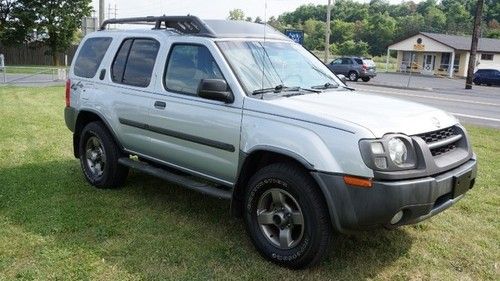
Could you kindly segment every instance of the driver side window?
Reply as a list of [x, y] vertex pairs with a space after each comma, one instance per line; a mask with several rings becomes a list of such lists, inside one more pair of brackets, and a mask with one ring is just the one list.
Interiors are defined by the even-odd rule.
[[176, 44], [171, 47], [171, 49], [165, 73], [164, 80], [165, 88], [169, 91], [196, 96], [199, 84], [202, 79], [225, 79], [210, 52], [206, 47], [201, 45], [181, 44]]

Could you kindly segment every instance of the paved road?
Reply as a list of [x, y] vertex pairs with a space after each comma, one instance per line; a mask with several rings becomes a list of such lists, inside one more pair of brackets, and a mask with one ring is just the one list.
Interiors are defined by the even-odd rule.
[[462, 123], [490, 127], [500, 129], [500, 87], [480, 87], [474, 86], [472, 91], [461, 89], [454, 89], [416, 90], [398, 89], [371, 85], [367, 83], [359, 82], [348, 82], [348, 85], [356, 89], [379, 95], [395, 97], [422, 103], [442, 109], [455, 115]]

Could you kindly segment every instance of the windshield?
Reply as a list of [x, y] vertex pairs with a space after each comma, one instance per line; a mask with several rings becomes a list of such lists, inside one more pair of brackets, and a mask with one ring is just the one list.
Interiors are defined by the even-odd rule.
[[217, 43], [227, 59], [233, 70], [243, 85], [244, 89], [249, 93], [253, 93], [260, 90], [280, 86], [284, 87], [308, 89], [322, 85], [340, 85], [341, 83], [329, 69], [324, 64], [302, 47], [296, 44], [283, 42], [232, 41], [226, 41]]

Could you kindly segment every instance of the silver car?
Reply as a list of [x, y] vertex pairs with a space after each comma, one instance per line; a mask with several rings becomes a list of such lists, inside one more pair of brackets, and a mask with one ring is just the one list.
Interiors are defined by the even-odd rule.
[[[73, 134], [74, 156], [79, 159], [85, 179], [96, 188], [116, 188], [124, 185], [130, 168], [208, 195], [231, 201], [231, 214], [243, 218], [251, 241], [264, 257], [278, 264], [292, 268], [303, 268], [316, 264], [324, 257], [335, 234], [385, 227], [394, 228], [424, 220], [455, 204], [475, 184], [476, 162], [466, 131], [452, 115], [437, 109], [416, 103], [354, 91], [346, 86], [316, 57], [269, 26], [245, 22], [212, 20], [203, 21], [193, 16], [174, 17], [164, 16], [110, 20], [105, 22], [100, 31], [87, 35], [78, 48], [66, 86], [65, 122]], [[105, 30], [111, 24], [152, 24], [149, 30]]]

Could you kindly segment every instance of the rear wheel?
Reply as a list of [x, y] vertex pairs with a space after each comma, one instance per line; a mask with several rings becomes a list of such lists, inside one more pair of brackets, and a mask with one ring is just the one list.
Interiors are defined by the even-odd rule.
[[123, 156], [121, 151], [115, 142], [113, 138], [105, 126], [100, 122], [91, 122], [85, 126], [81, 133], [79, 148], [79, 157], [84, 176], [89, 183], [98, 188], [116, 188], [121, 186], [125, 181], [128, 174], [128, 168], [120, 165], [117, 160]]
[[357, 81], [359, 77], [357, 73], [354, 71], [350, 71], [352, 72], [349, 72], [348, 76], [350, 80], [355, 82]]
[[361, 78], [363, 82], [367, 82], [370, 81], [370, 77], [363, 77]]
[[327, 254], [332, 235], [332, 230], [327, 208], [322, 196], [314, 182], [306, 172], [296, 165], [285, 163], [276, 163], [263, 168], [252, 177], [247, 188], [245, 200], [245, 219], [247, 231], [251, 238], [253, 243], [263, 257], [271, 261], [290, 268], [302, 268], [311, 266], [319, 262]]

